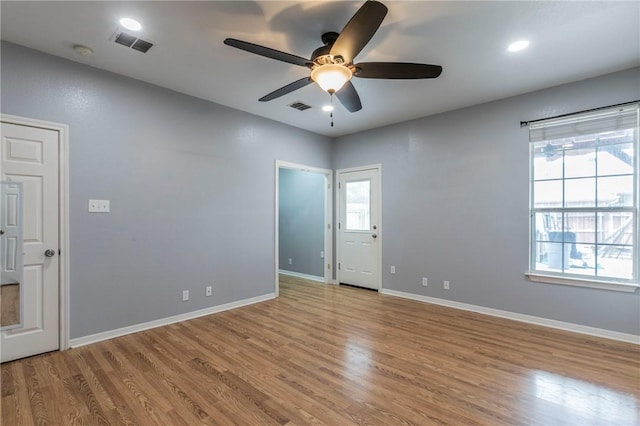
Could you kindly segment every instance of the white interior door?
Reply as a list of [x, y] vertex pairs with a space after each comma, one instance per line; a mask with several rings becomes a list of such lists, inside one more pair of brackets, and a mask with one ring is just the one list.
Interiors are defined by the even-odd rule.
[[379, 190], [379, 168], [373, 168], [355, 171], [338, 172], [339, 194], [339, 242], [338, 279], [340, 283], [349, 284], [378, 290], [380, 286], [380, 255]]
[[24, 261], [23, 279], [21, 283], [23, 320], [21, 327], [0, 332], [0, 360], [3, 362], [59, 349], [59, 200], [59, 152], [60, 146], [59, 133], [56, 131], [2, 122], [0, 138], [0, 181], [22, 182], [23, 196], [23, 239]]
[[0, 253], [2, 258], [0, 261], [0, 285], [11, 284], [19, 284], [22, 280], [22, 273], [23, 269], [22, 260], [23, 249], [22, 226], [22, 218], [23, 214], [22, 210], [21, 185], [18, 183], [2, 183], [0, 191]]

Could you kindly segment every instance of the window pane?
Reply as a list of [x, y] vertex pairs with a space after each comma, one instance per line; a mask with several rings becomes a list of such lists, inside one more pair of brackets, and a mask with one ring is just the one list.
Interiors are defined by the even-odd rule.
[[345, 190], [346, 192], [346, 229], [351, 230], [370, 230], [370, 181], [347, 182]]
[[618, 206], [632, 207], [634, 203], [633, 200], [633, 176], [629, 175], [630, 176], [616, 176], [599, 178], [597, 183], [598, 187], [598, 205], [603, 207]]
[[633, 174], [633, 159], [634, 155], [632, 143], [622, 144], [603, 146], [598, 149], [598, 176], [610, 175], [629, 174]]
[[630, 212], [608, 212], [604, 213], [598, 213], [598, 222], [597, 237], [599, 245], [600, 244], [633, 245], [633, 214]]
[[553, 180], [549, 181], [534, 182], [534, 205], [536, 208], [549, 207], [562, 207], [562, 180]]
[[551, 232], [560, 231], [562, 226], [562, 213], [548, 212], [539, 212], [535, 213], [533, 226], [535, 239], [537, 241], [551, 241], [549, 234]]
[[580, 178], [578, 179], [571, 179], [565, 180], [565, 202], [564, 207], [595, 207], [595, 197], [596, 193], [595, 178]]
[[568, 272], [571, 247], [571, 244], [553, 243], [546, 243], [544, 244], [546, 251], [546, 263], [544, 261], [541, 269], [556, 272]]
[[565, 213], [564, 218], [565, 224], [564, 228], [565, 232], [565, 242], [573, 242], [583, 244], [592, 244], [596, 242], [596, 216], [595, 212], [572, 212], [570, 213]]
[[578, 177], [592, 177], [596, 175], [596, 160], [595, 148], [590, 149], [570, 149], [565, 151], [564, 164], [565, 169], [564, 174], [565, 178]]
[[600, 277], [605, 277], [625, 279], [631, 279], [633, 274], [633, 248], [630, 246], [617, 246], [598, 246], [598, 268], [597, 275]]
[[536, 143], [534, 147], [534, 165], [533, 163], [534, 180], [553, 179], [558, 179], [562, 178], [563, 166], [562, 156], [555, 146], [551, 145], [551, 148], [547, 147], [547, 142]]
[[591, 244], [584, 244], [576, 243], [572, 245], [570, 253], [570, 268], [568, 272], [572, 274], [576, 274], [588, 276], [596, 276], [596, 266], [595, 245]]
[[534, 255], [534, 264], [536, 270], [547, 270], [548, 256], [547, 252], [548, 248], [548, 242], [536, 241], [534, 249], [535, 250]]

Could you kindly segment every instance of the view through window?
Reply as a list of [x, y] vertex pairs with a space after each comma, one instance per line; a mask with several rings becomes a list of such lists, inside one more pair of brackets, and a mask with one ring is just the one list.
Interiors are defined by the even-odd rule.
[[531, 153], [531, 272], [606, 281], [637, 282], [638, 265], [638, 106], [619, 108], [538, 123], [530, 125]]
[[370, 181], [366, 180], [362, 181], [346, 182], [346, 230], [366, 231], [370, 230]]

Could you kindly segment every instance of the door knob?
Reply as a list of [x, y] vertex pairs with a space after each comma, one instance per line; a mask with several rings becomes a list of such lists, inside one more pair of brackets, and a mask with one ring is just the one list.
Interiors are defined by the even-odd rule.
[[47, 249], [44, 253], [45, 256], [48, 257], [53, 257], [55, 255], [55, 251], [51, 249]]
[[373, 239], [377, 238], [377, 234], [372, 234], [372, 238], [375, 238]]

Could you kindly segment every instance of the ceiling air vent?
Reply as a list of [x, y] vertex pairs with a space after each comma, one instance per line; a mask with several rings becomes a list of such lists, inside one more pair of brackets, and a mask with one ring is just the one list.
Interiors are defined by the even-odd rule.
[[297, 101], [295, 102], [288, 105], [288, 106], [292, 108], [296, 109], [300, 111], [303, 111], [311, 108], [312, 107], [299, 101]]
[[141, 52], [146, 53], [153, 45], [152, 43], [129, 34], [122, 32], [116, 34], [114, 41], [117, 43]]

